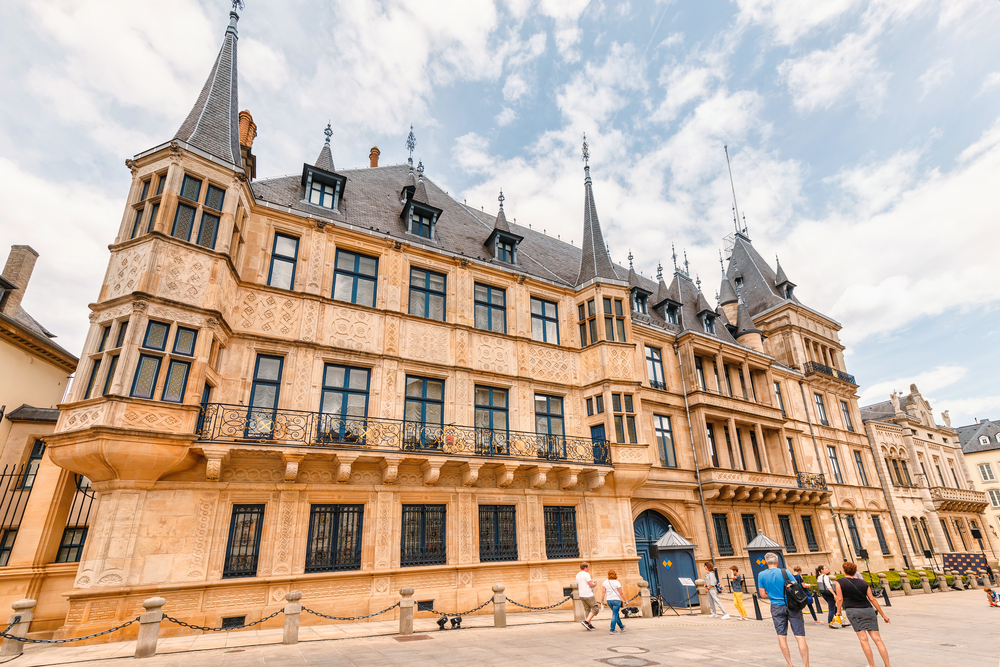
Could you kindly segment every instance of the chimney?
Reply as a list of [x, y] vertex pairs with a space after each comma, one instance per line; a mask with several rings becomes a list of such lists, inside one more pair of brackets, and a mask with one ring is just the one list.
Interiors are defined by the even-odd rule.
[[369, 159], [370, 157], [370, 168], [378, 167], [378, 161], [380, 152], [377, 146], [373, 146], [370, 152]]
[[4, 301], [2, 310], [3, 314], [13, 317], [17, 314], [36, 261], [39, 254], [29, 246], [23, 245], [13, 245], [2, 273], [3, 277], [15, 285], [16, 289], [11, 290]]
[[252, 152], [253, 141], [257, 135], [257, 127], [253, 120], [252, 116], [248, 110], [244, 110], [239, 113], [239, 136], [241, 155], [245, 172], [250, 180], [255, 179], [256, 165], [256, 159]]

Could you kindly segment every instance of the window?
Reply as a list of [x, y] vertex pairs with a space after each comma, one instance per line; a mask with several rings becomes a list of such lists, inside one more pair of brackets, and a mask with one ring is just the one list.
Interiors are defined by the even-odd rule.
[[111, 325], [107, 325], [102, 328], [101, 334], [98, 347], [97, 352], [101, 352], [105, 351], [111, 328]]
[[137, 237], [140, 226], [140, 224], [144, 209], [140, 208], [135, 211], [134, 219], [129, 237], [131, 240]]
[[756, 516], [753, 514], [742, 514], [741, 518], [747, 545], [758, 536], [758, 530], [756, 522]]
[[955, 468], [951, 465], [950, 469], [953, 479], [955, 483], [955, 488], [961, 489], [961, 486], [958, 479]]
[[333, 299], [371, 307], [375, 307], [376, 297], [378, 266], [378, 259], [356, 253], [344, 251], [338, 249], [336, 254], [333, 293]]
[[869, 484], [863, 462], [863, 456], [860, 450], [854, 450], [854, 456], [860, 481], [862, 486], [869, 486]]
[[677, 305], [673, 304], [667, 304], [664, 310], [666, 316], [665, 318], [668, 323], [676, 325], [679, 324], [679, 309]]
[[536, 394], [534, 398], [535, 402], [535, 420], [536, 434], [550, 436], [539, 441], [539, 456], [543, 458], [565, 458], [565, 441], [562, 437], [564, 433], [563, 400], [559, 397]]
[[798, 551], [794, 540], [794, 536], [790, 520], [790, 516], [786, 515], [778, 515], [779, 524], [785, 549], [787, 553], [794, 553]]
[[724, 364], [723, 367], [725, 377], [729, 396], [734, 397], [733, 385], [732, 385], [730, 373], [730, 369], [728, 364]]
[[742, 396], [744, 400], [749, 400], [745, 378], [744, 372], [742, 368], [740, 368], [739, 371], [740, 387], [741, 385]]
[[196, 208], [185, 204], [178, 204], [171, 232], [171, 236], [189, 242], [193, 227], [196, 213]]
[[504, 289], [476, 283], [474, 287], [475, 328], [501, 333], [506, 333], [506, 302]]
[[793, 471], [796, 475], [799, 473], [793, 442], [791, 438], [786, 438], [788, 450], [790, 455]]
[[280, 385], [283, 368], [283, 357], [259, 355], [255, 363], [254, 377], [251, 390], [246, 430], [245, 436], [249, 438], [268, 438], [272, 435], [278, 402], [280, 394]]
[[825, 409], [824, 401], [822, 395], [816, 392], [814, 395], [817, 412], [817, 416], [820, 423], [825, 426], [829, 426], [829, 423]]
[[723, 425], [723, 430], [729, 456], [729, 460], [731, 467], [735, 469], [737, 465], [735, 457], [728, 425]]
[[207, 207], [221, 212], [222, 210], [225, 194], [225, 190], [216, 186], [209, 184], [207, 190], [205, 201], [205, 206]]
[[776, 381], [774, 383], [775, 396], [776, 395], [778, 406], [781, 410], [782, 416], [786, 416], [786, 412], [783, 400], [780, 383]]
[[189, 175], [185, 174], [182, 184], [180, 195], [182, 197], [196, 203], [200, 200], [200, 193], [202, 185], [202, 181]]
[[808, 548], [810, 552], [819, 552], [819, 546], [815, 534], [812, 521], [812, 517], [808, 516], [802, 516], [803, 529], [805, 534]]
[[589, 344], [593, 344], [598, 341], [597, 332], [595, 300], [591, 299], [584, 304], [578, 304], [578, 313], [581, 347], [585, 347]]
[[704, 313], [702, 316], [704, 330], [706, 333], [715, 334], [715, 316], [709, 313]]
[[435, 320], [445, 321], [446, 315], [446, 276], [426, 270], [411, 267], [410, 276], [408, 314]]
[[118, 348], [122, 347], [124, 342], [125, 336], [127, 330], [128, 320], [124, 320], [121, 324], [116, 338], [115, 347]]
[[100, 370], [101, 363], [101, 359], [98, 358], [94, 360], [88, 379], [85, 392], [82, 399], [88, 399], [94, 397], [94, 390]]
[[[904, 486], [902, 475], [898, 465], [898, 459], [890, 459], [892, 466], [892, 468], [895, 473], [895, 477], [893, 480], [894, 485], [900, 486]], [[892, 477], [892, 475], [889, 476]]]
[[161, 360], [159, 357], [143, 354], [139, 358], [130, 394], [130, 396], [137, 398], [152, 399], [157, 381]]
[[703, 391], [707, 390], [707, 387], [704, 370], [702, 357], [696, 355], [695, 360], [695, 364], [698, 384], [699, 388]]
[[141, 188], [140, 201], [145, 201], [147, 197], [151, 182], [151, 179], [148, 179], [144, 181], [143, 180]]
[[147, 232], [153, 231], [157, 218], [160, 205], [159, 203], [154, 203], [152, 206], [148, 224], [147, 227]]
[[546, 559], [579, 558], [576, 522], [576, 507], [544, 506], [544, 512]]
[[758, 472], [763, 472], [762, 458], [760, 452], [755, 432], [751, 430], [749, 433], [751, 443], [751, 447], [754, 455], [756, 465]]
[[883, 530], [880, 517], [876, 515], [871, 516], [881, 551], [883, 555], [890, 555], [890, 549]]
[[274, 238], [270, 270], [268, 278], [268, 285], [280, 289], [291, 290], [294, 285], [295, 271], [297, 256], [298, 239], [293, 237], [280, 234], [275, 234]]
[[990, 464], [988, 463], [978, 464], [978, 468], [983, 481], [986, 482], [996, 480]]
[[587, 416], [593, 416], [594, 414], [593, 398], [587, 398], [585, 400]]
[[320, 409], [321, 413], [319, 431], [320, 440], [324, 442], [347, 442], [353, 444], [363, 444], [365, 424], [367, 413], [371, 370], [331, 364], [325, 364]]
[[655, 389], [666, 390], [664, 371], [662, 363], [662, 353], [660, 349], [650, 347], [646, 345], [646, 356], [647, 370], [650, 386]]
[[594, 397], [595, 401], [596, 411], [597, 414], [604, 414], [604, 396], [599, 394]]
[[182, 403], [183, 399], [191, 363], [172, 359], [169, 363], [161, 400], [168, 402]]
[[946, 485], [945, 484], [943, 475], [940, 466], [937, 464], [935, 464], [936, 471], [940, 482], [941, 487], [945, 487]]
[[326, 208], [331, 209], [335, 208], [336, 193], [334, 187], [326, 183], [322, 183], [316, 180], [312, 180], [309, 195], [309, 203]]
[[[916, 519], [911, 517], [909, 520], [912, 524], [912, 534], [910, 534], [911, 546], [914, 546], [914, 550], [918, 553], [922, 553], [925, 549], [922, 537], [919, 530], [919, 526], [917, 523]], [[913, 542], [913, 536], [916, 536], [917, 543], [919, 550]], [[910, 526], [908, 523], [907, 526], [908, 534], [910, 531]], [[906, 523], [906, 519], [904, 516], [904, 523]]]
[[640, 293], [634, 290], [632, 294], [633, 298], [634, 310], [643, 314], [648, 314], [648, 297], [646, 294]]
[[496, 241], [496, 249], [495, 258], [501, 261], [512, 264], [515, 263], [515, 245], [512, 241], [502, 239], [498, 237]]
[[480, 561], [484, 562], [493, 561], [516, 561], [518, 557], [516, 535], [516, 525], [515, 506], [497, 505], [479, 505], [479, 545]]
[[987, 492], [992, 507], [996, 508], [1000, 508], [1000, 490], [992, 489]]
[[676, 458], [671, 426], [671, 420], [669, 416], [654, 415], [654, 428], [660, 459], [660, 464], [665, 467], [677, 468], [677, 462]]
[[102, 395], [109, 395], [113, 380], [117, 367], [119, 359], [119, 355], [116, 354], [110, 357], [108, 370], [105, 379]]
[[860, 557], [863, 547], [854, 516], [848, 515], [846, 519], [848, 527], [848, 531], [853, 547], [856, 556]]
[[951, 536], [948, 527], [946, 520], [941, 517], [940, 521], [942, 529], [946, 538], [947, 544], [950, 553], [955, 551]]
[[167, 324], [149, 320], [142, 346], [146, 348], [161, 351], [166, 350], [166, 344], [169, 331], [169, 325]]
[[920, 517], [920, 522], [921, 528], [927, 543], [929, 550], [934, 551], [934, 549], [929, 533], [926, 520], [924, 517]]
[[402, 505], [401, 566], [412, 566], [442, 564], [446, 563], [446, 505]]
[[727, 515], [723, 513], [717, 513], [712, 515], [718, 549], [720, 556], [731, 556], [735, 553], [730, 538], [728, 526]]
[[[217, 215], [207, 211], [203, 211], [200, 230], [196, 240], [197, 245], [211, 249], [214, 249], [217, 237], [220, 219], [221, 218]], [[209, 193], [214, 188], [209, 185]]]
[[253, 577], [257, 575], [258, 559], [265, 506], [261, 504], [235, 504], [233, 507], [223, 573], [222, 578]]
[[17, 528], [9, 528], [3, 530], [0, 534], [0, 567], [4, 567], [8, 565], [9, 559], [16, 539], [17, 533]]
[[32, 489], [40, 464], [45, 452], [46, 446], [42, 440], [36, 439], [33, 444], [32, 449], [24, 469], [23, 475], [18, 486], [21, 489]]
[[433, 239], [435, 217], [426, 214], [411, 207], [409, 215], [409, 232], [423, 238]]
[[906, 486], [910, 487], [914, 486], [911, 479], [907, 464], [905, 460], [901, 460], [900, 462], [903, 474], [906, 482]]
[[611, 341], [626, 342], [625, 333], [625, 323], [622, 300], [605, 297], [603, 300], [606, 340]]
[[532, 297], [530, 301], [532, 330], [532, 336], [534, 340], [556, 344], [559, 345], [558, 317], [556, 304]]
[[836, 448], [832, 445], [827, 446], [830, 463], [831, 471], [837, 484], [844, 484], [844, 481], [837, 454]]
[[629, 394], [612, 394], [612, 403], [613, 407], [616, 442], [622, 443], [626, 442], [626, 432], [628, 437], [627, 442], [637, 443], [637, 436], [633, 395]]
[[713, 425], [707, 422], [706, 427], [708, 448], [713, 467], [719, 467], [719, 460]]
[[966, 542], [965, 533], [965, 529], [960, 520], [961, 519], [955, 518], [954, 522], [956, 530], [962, 542], [963, 551], [966, 552], [968, 551], [968, 547]]
[[849, 407], [846, 401], [840, 401], [845, 426], [848, 431], [854, 432], [854, 428], [850, 413]]
[[[406, 376], [404, 412], [404, 421], [411, 423], [406, 426], [407, 438], [411, 445], [419, 441], [419, 446], [426, 447], [441, 444], [435, 439], [443, 425], [444, 391], [444, 381], [411, 376]], [[427, 425], [432, 427], [429, 431]]]
[[175, 336], [173, 350], [173, 354], [188, 356], [193, 356], [197, 337], [197, 331], [183, 327], [178, 327]]
[[477, 453], [485, 455], [508, 454], [506, 445], [509, 425], [508, 414], [508, 392], [504, 389], [490, 387], [476, 386], [475, 391], [475, 426], [477, 430]]
[[56, 563], [72, 563], [79, 562], [81, 557], [83, 547], [85, 543], [88, 530], [87, 526], [73, 527], [67, 526], [64, 531], [55, 560]]
[[355, 570], [361, 570], [361, 550], [363, 518], [363, 505], [315, 504], [311, 507], [305, 568], [305, 572], [321, 572]]

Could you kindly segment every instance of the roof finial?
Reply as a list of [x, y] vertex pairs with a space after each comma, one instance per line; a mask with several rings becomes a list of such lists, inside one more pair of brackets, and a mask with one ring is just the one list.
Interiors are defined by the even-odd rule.
[[234, 11], [238, 10], [243, 11], [245, 4], [242, 0], [232, 0], [232, 10]]
[[416, 139], [413, 130], [413, 125], [411, 122], [409, 133], [406, 142], [406, 146], [409, 152], [408, 164], [412, 167], [413, 164], [412, 159], [412, 154], [415, 148], [416, 144]]
[[662, 263], [658, 262], [657, 269], [657, 277], [658, 281], [662, 281], [663, 277], [662, 268]]
[[630, 248], [629, 251], [628, 257], [630, 269], [633, 269], [633, 255]]
[[724, 261], [723, 259], [722, 250], [720, 249], [719, 251], [720, 267], [723, 273], [725, 273]]
[[498, 195], [499, 206], [502, 211], [503, 208], [503, 203], [505, 199], [501, 187], [499, 197]]
[[742, 217], [743, 223], [743, 234], [747, 236], [748, 236], [748, 229], [745, 217], [745, 212]]
[[585, 169], [589, 169], [589, 159], [590, 155], [589, 146], [586, 139], [586, 134], [584, 133], [583, 137], [582, 154], [583, 160], [585, 164]]
[[701, 290], [701, 286], [700, 275], [696, 275], [696, 284], [699, 290], [700, 292]]
[[[733, 195], [733, 207], [737, 220], [739, 217], [738, 205], [735, 192], [735, 188], [732, 173], [730, 159], [728, 153], [728, 146], [724, 144], [724, 146], [731, 183], [731, 187]], [[740, 231], [738, 223], [734, 220], [734, 225], [736, 228], [736, 232], [739, 233]]]
[[421, 159], [418, 163], [417, 168], [416, 168], [419, 175], [422, 177], [424, 172], [424, 166]]
[[324, 134], [326, 138], [325, 141], [326, 144], [330, 144], [331, 138], [333, 134], [330, 120], [328, 123], [324, 131]]
[[684, 257], [685, 274], [689, 279], [689, 264], [687, 256], [686, 249], [684, 249], [683, 253]]
[[678, 270], [677, 257], [675, 247], [673, 243], [671, 244], [672, 250], [672, 257], [674, 266], [675, 274]]

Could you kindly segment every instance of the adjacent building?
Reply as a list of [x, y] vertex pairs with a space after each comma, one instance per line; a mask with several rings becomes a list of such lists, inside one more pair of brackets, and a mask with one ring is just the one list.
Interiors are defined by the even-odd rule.
[[[983, 522], [988, 528], [986, 532], [991, 544], [1000, 545], [998, 534], [1000, 527], [1000, 474], [1000, 421], [987, 419], [982, 419], [971, 425], [958, 427], [958, 435], [974, 488], [985, 493], [988, 503], [983, 511], [985, 516]], [[991, 560], [996, 561], [998, 556], [991, 554]], [[992, 567], [1000, 567], [994, 562]]]

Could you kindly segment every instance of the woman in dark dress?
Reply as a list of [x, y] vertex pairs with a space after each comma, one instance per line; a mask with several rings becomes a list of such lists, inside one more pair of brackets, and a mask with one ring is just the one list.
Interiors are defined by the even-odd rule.
[[845, 577], [837, 581], [836, 602], [839, 616], [845, 612], [849, 621], [856, 632], [870, 667], [875, 667], [874, 657], [869, 641], [869, 636], [875, 644], [886, 667], [890, 665], [888, 652], [880, 636], [877, 616], [881, 615], [886, 624], [890, 622], [865, 580], [853, 578], [857, 571], [856, 563], [846, 562], [842, 566]]

